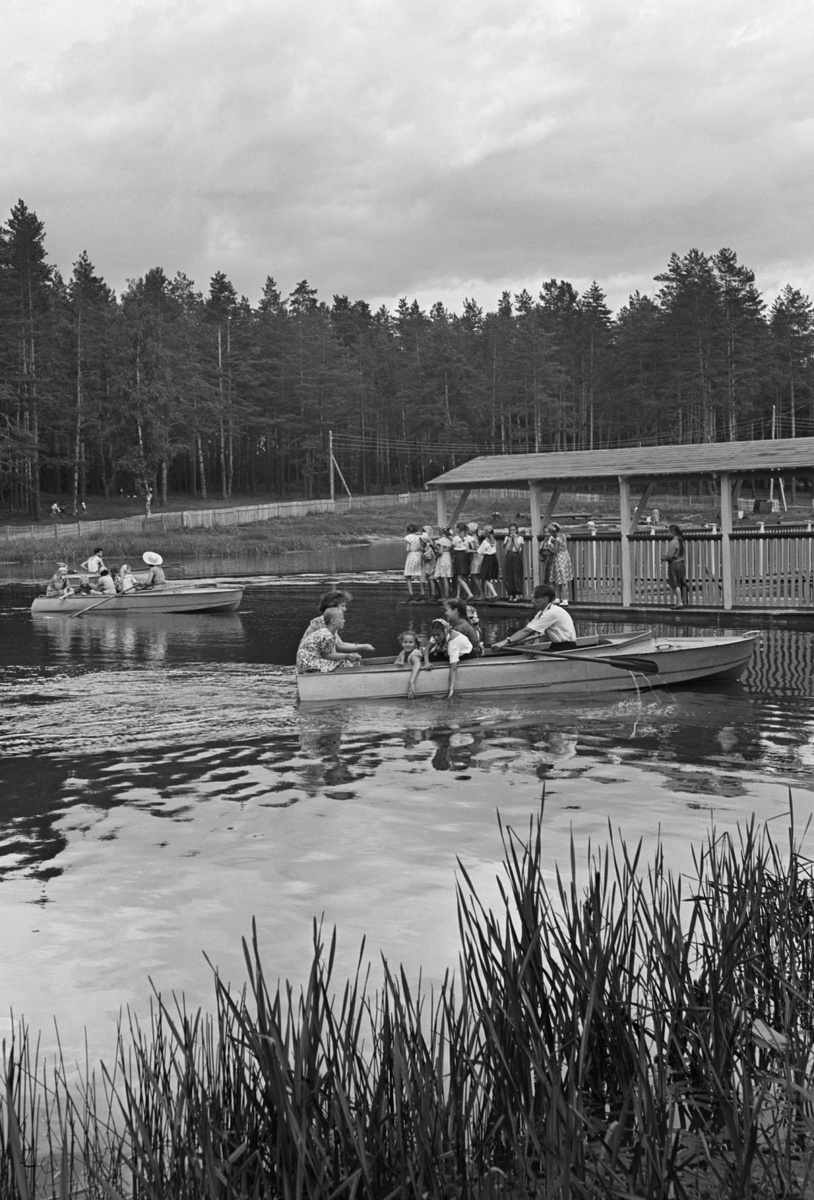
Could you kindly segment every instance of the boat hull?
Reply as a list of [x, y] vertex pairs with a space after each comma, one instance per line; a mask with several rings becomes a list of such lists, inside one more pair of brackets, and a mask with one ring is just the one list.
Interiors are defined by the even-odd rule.
[[244, 591], [240, 586], [179, 587], [123, 593], [103, 600], [97, 595], [77, 595], [68, 597], [64, 600], [36, 597], [31, 608], [33, 614], [72, 615], [116, 615], [186, 613], [223, 613], [237, 611]]
[[[646, 633], [632, 637], [621, 635], [600, 646], [590, 645], [554, 656], [488, 654], [459, 664], [455, 692], [461, 695], [529, 692], [567, 694], [590, 694], [673, 686], [694, 681], [738, 679], [751, 659], [757, 635], [752, 633], [741, 636], [657, 639]], [[386, 662], [369, 660], [355, 669], [340, 668], [328, 674], [310, 673], [297, 675], [300, 700], [305, 703], [338, 701], [406, 698], [409, 671]], [[446, 695], [449, 688], [449, 666], [434, 663], [430, 670], [420, 670], [416, 683], [416, 697]], [[597, 657], [610, 658], [616, 655], [635, 655], [655, 663], [659, 673], [647, 675], [595, 661]]]

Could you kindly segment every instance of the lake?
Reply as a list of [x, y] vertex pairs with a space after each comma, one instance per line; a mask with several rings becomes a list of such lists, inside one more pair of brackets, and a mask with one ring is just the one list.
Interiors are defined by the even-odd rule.
[[[151, 988], [185, 994], [188, 1005], [212, 1007], [211, 963], [238, 987], [245, 978], [241, 943], [256, 918], [267, 976], [300, 982], [308, 969], [314, 919], [338, 928], [338, 980], [354, 969], [363, 939], [378, 983], [381, 956], [434, 983], [457, 961], [456, 887], [462, 863], [487, 901], [496, 904], [501, 845], [497, 818], [523, 832], [545, 798], [547, 870], [567, 869], [572, 837], [579, 864], [613, 831], [645, 844], [646, 860], [661, 837], [673, 868], [691, 870], [691, 853], [711, 829], [734, 830], [751, 816], [774, 821], [778, 841], [786, 840], [790, 789], [799, 831], [814, 811], [814, 712], [811, 634], [789, 630], [764, 632], [755, 660], [740, 683], [587, 699], [447, 700], [398, 701], [298, 710], [292, 665], [297, 643], [325, 585], [323, 576], [243, 575], [247, 586], [240, 612], [224, 616], [33, 618], [28, 609], [37, 591], [33, 572], [7, 566], [0, 587], [0, 916], [0, 1037], [23, 1015], [53, 1049], [55, 1019], [69, 1057], [82, 1054], [86, 1026], [91, 1057], [110, 1056], [122, 1007], [147, 1015]], [[403, 585], [382, 559], [371, 574], [346, 558], [342, 577], [354, 593], [345, 635], [395, 655], [399, 630], [429, 624], [433, 611], [404, 603]], [[516, 616], [482, 623], [490, 636], [508, 632], [522, 620]], [[210, 562], [197, 573], [218, 573]]]

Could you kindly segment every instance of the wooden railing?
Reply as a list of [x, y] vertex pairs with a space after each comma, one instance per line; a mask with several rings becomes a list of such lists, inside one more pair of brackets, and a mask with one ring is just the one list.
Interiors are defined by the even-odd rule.
[[[814, 532], [810, 526], [778, 530], [734, 530], [731, 540], [732, 578], [732, 604], [738, 607], [805, 607], [814, 605]], [[574, 572], [573, 599], [587, 603], [621, 604], [621, 542], [619, 533], [574, 534], [568, 540]], [[685, 538], [689, 605], [708, 607], [723, 607], [722, 536], [718, 531], [686, 533]], [[661, 561], [670, 536], [654, 531], [631, 536], [633, 604], [660, 606], [670, 603], [666, 564]]]

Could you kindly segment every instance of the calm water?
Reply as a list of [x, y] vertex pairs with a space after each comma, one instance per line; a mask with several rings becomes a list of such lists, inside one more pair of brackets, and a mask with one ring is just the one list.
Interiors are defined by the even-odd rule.
[[[375, 964], [380, 953], [433, 981], [456, 964], [455, 869], [460, 859], [486, 897], [496, 897], [494, 880], [501, 853], [496, 811], [512, 826], [526, 829], [545, 789], [550, 872], [567, 862], [571, 835], [581, 862], [611, 827], [651, 847], [661, 835], [673, 866], [690, 869], [692, 849], [711, 827], [733, 828], [752, 814], [777, 820], [777, 835], [784, 837], [791, 788], [799, 828], [814, 809], [814, 714], [811, 635], [786, 631], [764, 633], [757, 659], [741, 684], [585, 700], [384, 702], [299, 712], [291, 664], [301, 630], [314, 611], [324, 581], [266, 576], [249, 579], [241, 611], [231, 616], [31, 618], [34, 585], [8, 578], [0, 586], [0, 925], [0, 1035], [8, 1031], [10, 1010], [44, 1031], [46, 1047], [52, 1045], [54, 1017], [69, 1053], [79, 1053], [86, 1024], [92, 1054], [109, 1054], [121, 1006], [146, 1014], [151, 989], [184, 991], [190, 1003], [210, 1006], [213, 987], [204, 954], [235, 984], [244, 981], [241, 943], [256, 916], [268, 975], [301, 980], [307, 968], [313, 918], [338, 926], [340, 976], [353, 969], [363, 937]], [[395, 654], [397, 632], [434, 614], [405, 604], [394, 575], [355, 577], [346, 635]], [[500, 620], [492, 631], [501, 634], [514, 625]]]

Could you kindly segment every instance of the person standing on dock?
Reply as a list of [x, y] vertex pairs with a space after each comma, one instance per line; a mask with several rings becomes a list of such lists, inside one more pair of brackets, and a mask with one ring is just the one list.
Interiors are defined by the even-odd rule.
[[524, 538], [520, 535], [518, 525], [513, 523], [509, 525], [504, 542], [503, 580], [508, 600], [512, 602], [520, 602], [524, 591]]
[[554, 587], [555, 593], [561, 605], [569, 604], [568, 594], [573, 576], [573, 569], [568, 549], [566, 536], [558, 523], [552, 522], [549, 527], [549, 533], [552, 538], [552, 544], [553, 556], [549, 581]]
[[679, 526], [671, 523], [668, 528], [672, 535], [662, 559], [668, 566], [668, 585], [671, 591], [671, 602], [673, 607], [683, 607], [688, 597], [688, 587], [686, 575], [685, 542], [683, 535]]

